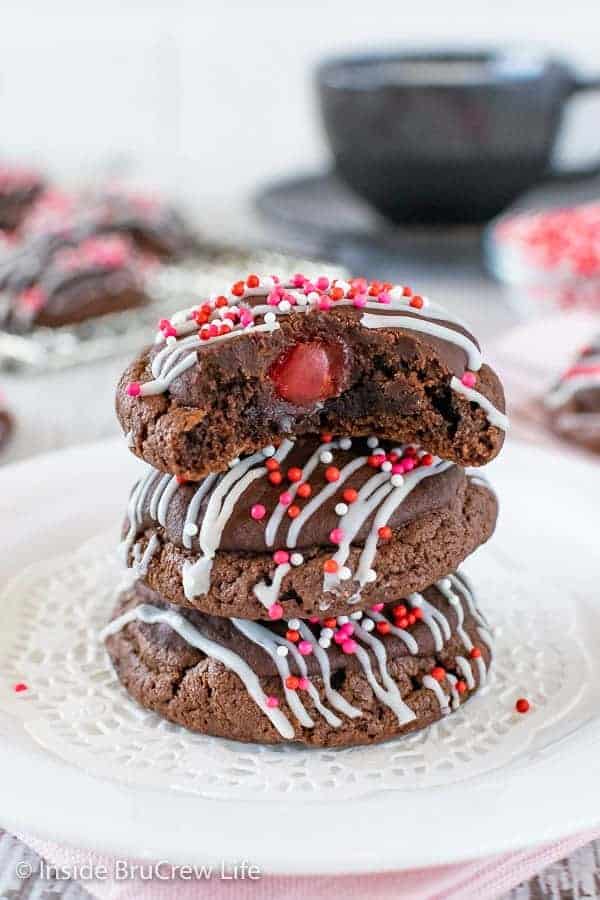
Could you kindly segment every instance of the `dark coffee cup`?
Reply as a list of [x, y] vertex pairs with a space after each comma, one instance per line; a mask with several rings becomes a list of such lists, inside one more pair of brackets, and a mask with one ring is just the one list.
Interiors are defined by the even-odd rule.
[[348, 57], [323, 63], [316, 73], [325, 129], [332, 148], [338, 173], [353, 189], [389, 219], [397, 223], [425, 223], [482, 222], [501, 212], [521, 193], [544, 179], [570, 179], [600, 174], [600, 162], [581, 170], [557, 171], [550, 166], [567, 101], [577, 92], [600, 88], [600, 79], [583, 80], [565, 62], [537, 55], [494, 50], [477, 52], [405, 52]]

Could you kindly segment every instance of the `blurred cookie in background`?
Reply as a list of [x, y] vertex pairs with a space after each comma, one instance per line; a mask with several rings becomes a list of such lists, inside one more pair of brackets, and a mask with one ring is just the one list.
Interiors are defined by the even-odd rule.
[[3, 393], [0, 390], [0, 454], [3, 452], [11, 438], [14, 430], [14, 418], [9, 410]]
[[19, 227], [26, 213], [43, 189], [44, 179], [38, 172], [24, 167], [0, 162], [0, 229], [11, 231]]
[[144, 286], [144, 262], [131, 241], [121, 235], [103, 235], [95, 237], [88, 237], [76, 243], [66, 242], [50, 251], [47, 247], [54, 243], [48, 237], [37, 245], [43, 247], [41, 253], [20, 259], [23, 267], [6, 277], [3, 320], [4, 327], [13, 332], [25, 332], [36, 326], [57, 327], [81, 322], [87, 319], [143, 305], [148, 301]]
[[600, 333], [590, 344], [582, 349], [574, 364], [566, 370], [557, 383], [545, 398], [545, 405], [549, 415], [551, 426], [558, 435], [596, 453], [600, 453]]

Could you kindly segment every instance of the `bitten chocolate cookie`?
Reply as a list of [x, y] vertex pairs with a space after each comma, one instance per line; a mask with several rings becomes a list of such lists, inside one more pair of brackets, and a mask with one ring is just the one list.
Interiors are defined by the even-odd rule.
[[545, 399], [552, 428], [562, 437], [596, 453], [600, 453], [600, 334], [590, 345], [582, 350], [576, 362], [562, 377], [558, 383]]
[[421, 729], [460, 707], [486, 680], [491, 658], [491, 635], [466, 582], [458, 575], [450, 575], [423, 592], [400, 602], [337, 618], [269, 623], [217, 618], [171, 606], [140, 583], [120, 596], [113, 620], [105, 631], [106, 646], [122, 684], [141, 705], [188, 729], [225, 738], [264, 743], [295, 741], [318, 747], [339, 747], [378, 742]]
[[39, 173], [20, 167], [0, 163], [0, 229], [13, 230], [19, 227], [25, 215], [43, 188], [43, 179]]
[[35, 325], [54, 327], [77, 323], [90, 318], [142, 305], [148, 301], [143, 284], [142, 270], [131, 243], [119, 236], [88, 238], [73, 244], [57, 235], [34, 242], [33, 246], [21, 251], [11, 272], [4, 271], [5, 281], [13, 290], [4, 313], [5, 327], [17, 331], [25, 331]]
[[358, 436], [375, 433], [394, 442], [416, 442], [431, 452], [464, 465], [483, 465], [500, 451], [507, 425], [502, 387], [495, 373], [484, 364], [478, 342], [453, 315], [406, 288], [356, 279], [346, 282], [318, 278], [314, 283], [299, 275], [287, 282], [252, 275], [226, 292], [162, 322], [155, 346], [143, 352], [124, 374], [117, 390], [117, 414], [135, 453], [157, 468], [195, 481], [244, 453], [255, 451], [282, 435], [316, 435], [325, 432]]
[[431, 456], [412, 445], [393, 448], [373, 437], [328, 439], [320, 443], [311, 439], [283, 440], [277, 448], [271, 446], [236, 462], [225, 472], [190, 484], [150, 468], [131, 493], [124, 530], [123, 554], [140, 576], [169, 602], [194, 607], [216, 615], [258, 619], [345, 612], [372, 604], [383, 597], [400, 596], [422, 589], [459, 564], [493, 533], [497, 514], [496, 496], [483, 482], [471, 480], [460, 467]]

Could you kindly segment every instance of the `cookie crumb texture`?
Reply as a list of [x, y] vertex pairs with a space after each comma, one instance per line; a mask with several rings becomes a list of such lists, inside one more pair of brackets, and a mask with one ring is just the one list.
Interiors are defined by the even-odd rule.
[[546, 398], [550, 427], [562, 438], [595, 453], [600, 453], [600, 334], [588, 346], [582, 349], [576, 361], [564, 374]]
[[[334, 640], [322, 654], [328, 658], [329, 673], [314, 652], [303, 657], [304, 667], [298, 666], [291, 651], [282, 659], [270, 645], [270, 637], [286, 634], [286, 625], [260, 623], [249, 637], [231, 621], [207, 616], [194, 611], [174, 613], [177, 618], [150, 624], [134, 619], [106, 639], [107, 647], [120, 681], [139, 704], [188, 729], [225, 738], [269, 744], [292, 740], [317, 747], [339, 747], [374, 743], [419, 730], [455, 710], [485, 682], [491, 660], [490, 635], [460, 576], [451, 576], [413, 599], [417, 610], [422, 601], [427, 612], [404, 632], [404, 640], [381, 625], [398, 619], [391, 605], [358, 621], [349, 642], [355, 646], [346, 651]], [[139, 608], [160, 618], [174, 609], [140, 584], [122, 595], [114, 615], [120, 618]], [[227, 666], [191, 645], [171, 626], [185, 627], [217, 647], [233, 654], [234, 662]], [[323, 623], [310, 625], [313, 643], [325, 627]], [[230, 667], [242, 664], [243, 678]]]
[[[482, 362], [477, 340], [448, 314], [411, 308], [407, 298], [380, 302], [382, 293], [357, 305], [356, 289], [346, 282], [343, 287], [330, 287], [328, 293], [309, 292], [307, 301], [299, 288], [282, 288], [276, 303], [258, 295], [218, 297], [224, 305], [204, 312], [204, 303], [180, 324], [162, 320], [163, 331], [155, 345], [141, 354], [125, 372], [117, 390], [117, 414], [134, 452], [155, 467], [195, 481], [241, 454], [255, 451], [284, 435], [317, 435], [324, 432], [362, 436], [371, 434], [400, 443], [416, 443], [445, 459], [469, 466], [486, 464], [500, 451], [504, 437], [504, 395], [496, 374]], [[336, 290], [355, 299], [330, 300]], [[222, 309], [233, 309], [231, 321], [222, 316]], [[299, 311], [291, 303], [301, 301], [309, 303]], [[465, 385], [477, 387], [465, 395]], [[196, 335], [194, 322], [203, 322]]]

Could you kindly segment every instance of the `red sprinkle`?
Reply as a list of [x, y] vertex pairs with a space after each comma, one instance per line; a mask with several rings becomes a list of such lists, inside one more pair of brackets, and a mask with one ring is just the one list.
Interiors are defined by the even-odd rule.
[[339, 567], [337, 562], [333, 559], [329, 559], [324, 562], [323, 568], [326, 573], [333, 574], [337, 572]]
[[283, 477], [280, 471], [272, 471], [268, 476], [270, 483], [276, 486], [281, 484]]
[[247, 277], [246, 283], [249, 288], [255, 288], [259, 286], [260, 281], [257, 275], [252, 274]]
[[296, 630], [291, 629], [286, 631], [286, 639], [291, 642], [295, 643], [299, 641], [300, 637], [300, 633]]
[[438, 666], [433, 668], [430, 673], [433, 678], [439, 682], [443, 682], [446, 677], [446, 672], [444, 668]]
[[409, 305], [414, 308], [421, 309], [424, 304], [423, 298], [419, 295], [414, 295], [409, 302]]
[[231, 293], [235, 296], [240, 297], [244, 295], [245, 291], [245, 285], [243, 281], [239, 281], [234, 284], [231, 289]]
[[340, 472], [338, 468], [334, 466], [329, 466], [325, 471], [325, 479], [329, 482], [334, 482], [338, 480], [340, 476]]
[[464, 694], [467, 690], [467, 684], [463, 680], [459, 680], [456, 684], [456, 688], [459, 694]]
[[392, 529], [388, 526], [383, 526], [378, 529], [378, 534], [379, 538], [383, 540], [387, 540], [391, 539], [392, 535]]
[[307, 498], [311, 495], [312, 491], [311, 485], [307, 483], [303, 483], [298, 486], [297, 491], [297, 495], [303, 499]]
[[481, 657], [481, 651], [479, 647], [473, 647], [470, 652], [470, 658], [472, 659], [476, 659]]
[[295, 467], [290, 467], [287, 472], [287, 477], [289, 481], [293, 483], [301, 481], [302, 477], [302, 469]]
[[273, 471], [278, 470], [280, 466], [279, 461], [271, 457], [265, 461], [265, 466], [268, 471]]
[[28, 685], [24, 683], [18, 683], [14, 685], [14, 692], [19, 693], [24, 692], [28, 690]]
[[424, 454], [419, 461], [421, 466], [428, 467], [432, 465], [434, 460], [432, 454]]
[[516, 711], [521, 714], [527, 713], [530, 709], [530, 704], [528, 700], [524, 698], [519, 698], [516, 702], [515, 707]]
[[287, 511], [287, 515], [291, 518], [296, 518], [300, 514], [301, 510], [299, 506], [293, 504], [288, 507]]
[[329, 433], [322, 433], [321, 436], [321, 441], [324, 443], [331, 443], [333, 440], [333, 435]]
[[349, 488], [344, 490], [342, 495], [344, 500], [348, 504], [352, 504], [358, 499], [358, 493], [355, 489]]
[[381, 634], [386, 634], [390, 632], [391, 626], [389, 622], [385, 621], [377, 622], [376, 627], [377, 631]]
[[329, 628], [335, 628], [337, 625], [337, 619], [334, 617], [328, 617], [330, 618], [325, 618], [323, 621], [323, 626]]

